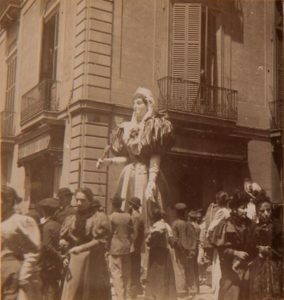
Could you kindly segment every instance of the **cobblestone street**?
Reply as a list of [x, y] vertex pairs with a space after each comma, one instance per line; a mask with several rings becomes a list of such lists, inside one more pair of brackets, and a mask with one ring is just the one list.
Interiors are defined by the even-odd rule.
[[204, 286], [200, 286], [200, 294], [196, 295], [193, 299], [194, 300], [213, 300], [214, 298], [210, 287], [206, 285], [202, 285]]

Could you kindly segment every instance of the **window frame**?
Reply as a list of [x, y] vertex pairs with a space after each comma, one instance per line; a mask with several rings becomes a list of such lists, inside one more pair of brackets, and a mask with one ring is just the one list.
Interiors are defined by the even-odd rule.
[[[217, 26], [219, 16], [220, 18], [221, 11], [215, 7], [212, 7], [208, 4], [200, 3], [195, 1], [177, 0], [170, 1], [169, 14], [169, 20], [168, 57], [168, 72], [169, 76], [173, 76], [173, 65], [172, 61], [173, 49], [173, 39], [174, 17], [174, 5], [176, 4], [201, 5], [201, 15], [205, 11], [206, 15], [206, 19], [205, 42], [204, 49], [202, 49], [202, 15], [200, 21], [200, 55], [199, 59], [200, 71], [202, 66], [202, 60], [204, 61], [205, 69], [204, 73], [208, 73], [208, 51], [207, 47], [208, 41], [208, 19], [209, 13], [215, 17], [216, 30], [215, 34], [216, 48], [216, 63], [217, 75], [215, 79], [214, 77], [214, 82], [217, 82], [217, 86], [223, 86], [223, 78], [224, 74], [223, 57], [218, 56], [218, 47], [220, 47], [221, 53], [223, 53], [224, 43], [224, 29], [222, 23], [221, 34], [221, 38], [218, 37], [218, 33]], [[187, 78], [183, 78], [183, 79], [191, 80]], [[201, 82], [200, 78], [198, 82]]]
[[[42, 20], [42, 27], [41, 42], [40, 63], [40, 73], [39, 71], [40, 82], [46, 79], [50, 79], [56, 81], [57, 81], [58, 77], [58, 69], [59, 47], [59, 28], [60, 30], [59, 4], [56, 2], [44, 16]], [[45, 44], [44, 35], [46, 27], [48, 23], [53, 17], [55, 17], [54, 28], [55, 26], [54, 33], [53, 44], [54, 44], [53, 48], [52, 63], [52, 67], [51, 74], [50, 78], [47, 78], [44, 74], [44, 58]]]

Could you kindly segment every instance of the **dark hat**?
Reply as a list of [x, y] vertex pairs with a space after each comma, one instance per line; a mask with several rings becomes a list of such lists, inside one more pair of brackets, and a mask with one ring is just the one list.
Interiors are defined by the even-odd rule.
[[179, 211], [184, 210], [187, 208], [186, 204], [184, 203], [176, 203], [175, 205], [175, 209]]
[[57, 199], [53, 198], [46, 198], [42, 200], [38, 203], [40, 206], [54, 209], [58, 209], [60, 206], [59, 201]]
[[129, 203], [130, 204], [131, 204], [138, 208], [139, 207], [141, 206], [141, 200], [137, 197], [133, 197], [128, 201]]
[[1, 197], [2, 201], [8, 200], [14, 201], [14, 203], [20, 203], [23, 199], [20, 197], [18, 195], [15, 189], [11, 187], [6, 185], [2, 185], [1, 188]]
[[99, 200], [97, 199], [93, 199], [92, 204], [93, 207], [101, 207], [101, 204]]
[[237, 189], [236, 189], [233, 194], [230, 202], [229, 203], [230, 208], [232, 209], [236, 209], [241, 206], [243, 205], [247, 205], [249, 201], [249, 200], [246, 193], [241, 190]]
[[122, 201], [123, 201], [121, 197], [115, 196], [115, 197], [111, 199], [112, 203], [113, 206], [116, 207], [120, 207], [122, 203]]
[[67, 195], [73, 195], [73, 194], [69, 188], [65, 187], [61, 188], [60, 188], [57, 193], [57, 197], [59, 198]]

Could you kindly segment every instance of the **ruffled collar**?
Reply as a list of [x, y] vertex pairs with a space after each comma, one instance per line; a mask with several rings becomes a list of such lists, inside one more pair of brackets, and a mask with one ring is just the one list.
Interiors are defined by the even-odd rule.
[[152, 109], [148, 109], [148, 110], [145, 114], [140, 122], [137, 122], [135, 115], [133, 113], [131, 121], [125, 124], [124, 129], [124, 139], [126, 143], [131, 139], [136, 138], [141, 138], [145, 125], [146, 121], [154, 116], [154, 113]]

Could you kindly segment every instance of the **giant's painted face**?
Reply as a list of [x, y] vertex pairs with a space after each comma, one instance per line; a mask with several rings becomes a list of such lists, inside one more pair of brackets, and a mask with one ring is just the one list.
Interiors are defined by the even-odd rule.
[[147, 106], [144, 100], [140, 97], [134, 99], [133, 104], [133, 108], [134, 114], [137, 120], [141, 120], [143, 118], [147, 111]]

